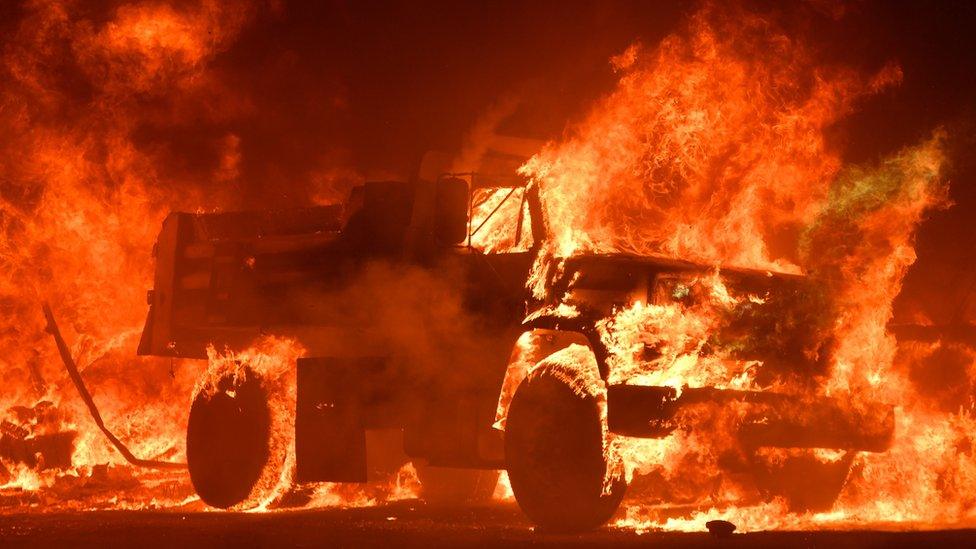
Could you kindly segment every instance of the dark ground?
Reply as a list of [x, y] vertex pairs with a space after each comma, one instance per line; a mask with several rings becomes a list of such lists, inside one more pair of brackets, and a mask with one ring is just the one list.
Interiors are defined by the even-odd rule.
[[579, 536], [550, 535], [533, 531], [514, 504], [456, 509], [427, 508], [413, 500], [380, 507], [263, 513], [108, 511], [74, 513], [0, 515], [0, 547], [140, 547], [255, 547], [288, 546], [292, 547], [435, 546], [555, 545], [705, 547], [828, 547], [832, 549], [851, 547], [976, 547], [976, 530], [959, 530], [920, 532], [843, 531], [747, 533], [721, 539], [702, 533], [653, 532], [639, 535], [631, 531], [607, 529]]

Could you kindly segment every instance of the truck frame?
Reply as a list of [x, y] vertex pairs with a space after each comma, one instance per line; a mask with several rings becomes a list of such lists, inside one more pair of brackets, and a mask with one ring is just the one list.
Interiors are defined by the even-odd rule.
[[[597, 322], [638, 294], [653, 301], [657, 284], [674, 277], [715, 271], [712, 267], [673, 259], [617, 254], [587, 254], [565, 260], [547, 301], [534, 298], [525, 285], [547, 232], [538, 187], [515, 175], [519, 157], [500, 153], [490, 169], [457, 173], [445, 160], [427, 157], [411, 182], [369, 182], [353, 189], [347, 204], [278, 211], [199, 214], [174, 212], [165, 219], [154, 250], [156, 269], [139, 355], [206, 359], [208, 348], [240, 350], [267, 334], [296, 338], [306, 351], [296, 364], [295, 482], [365, 482], [370, 475], [368, 433], [379, 429], [402, 432], [402, 452], [417, 465], [426, 498], [446, 491], [465, 500], [485, 495], [485, 470], [491, 488], [499, 470], [507, 470], [517, 502], [535, 523], [564, 532], [596, 527], [608, 520], [620, 503], [626, 484], [605, 453], [606, 433], [659, 439], [672, 433], [676, 413], [687, 405], [743, 403], [754, 408], [763, 420], [744, 423], [736, 434], [748, 447], [833, 448], [848, 452], [885, 450], [894, 427], [890, 406], [874, 405], [853, 410], [839, 399], [704, 387], [683, 389], [608, 383], [610, 353], [595, 329]], [[267, 383], [254, 377], [217, 380], [216, 391], [196, 396], [190, 410], [186, 458], [194, 486], [204, 503], [224, 508], [246, 504], [270, 460]], [[851, 460], [817, 469], [827, 494], [795, 493], [798, 507], [828, 507], [844, 482]], [[512, 246], [497, 254], [478, 248], [480, 233], [505, 204], [516, 212], [508, 218]], [[721, 277], [763, 287], [791, 284], [792, 277], [739, 269], [721, 269]], [[558, 300], [570, 290], [584, 298], [579, 314], [570, 318], [556, 312]], [[519, 352], [525, 337], [535, 338], [531, 357]]]

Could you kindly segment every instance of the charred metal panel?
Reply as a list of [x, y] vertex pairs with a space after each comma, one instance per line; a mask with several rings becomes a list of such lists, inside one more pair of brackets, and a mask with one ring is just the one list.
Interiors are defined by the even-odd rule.
[[363, 206], [350, 219], [344, 230], [354, 248], [352, 253], [385, 255], [399, 253], [403, 249], [407, 228], [410, 224], [415, 192], [414, 185], [393, 181], [370, 181], [365, 184], [363, 195]]
[[329, 206], [280, 211], [203, 214], [172, 213], [164, 222], [155, 247], [156, 269], [153, 290], [149, 292], [150, 309], [139, 350], [140, 354], [203, 358], [207, 344], [235, 346], [247, 344], [266, 326], [280, 324], [319, 325], [328, 323], [315, 314], [328, 309], [309, 297], [320, 295], [340, 286], [356, 272], [355, 255], [350, 253], [340, 232], [341, 208]]
[[884, 452], [890, 447], [894, 429], [894, 412], [892, 407], [873, 403], [857, 406], [829, 399], [800, 399], [758, 410], [744, 421], [739, 430], [739, 439], [748, 446], [757, 447], [763, 446], [772, 447], [828, 448], [874, 452]]
[[367, 478], [366, 447], [365, 429], [362, 418], [361, 404], [356, 391], [350, 391], [350, 385], [356, 385], [353, 377], [355, 370], [350, 361], [332, 358], [308, 358], [298, 360], [297, 373], [297, 394], [295, 428], [296, 460], [296, 480], [300, 482], [319, 481], [346, 482], [365, 482]]
[[494, 416], [494, 393], [462, 395], [445, 395], [440, 398], [426, 399], [418, 421], [412, 423], [404, 430], [404, 449], [408, 456], [425, 458], [430, 465], [448, 467], [504, 468], [504, 454], [502, 434], [491, 427]]
[[156, 265], [154, 280], [154, 289], [148, 292], [149, 309], [145, 327], [138, 349], [138, 355], [155, 355], [172, 356], [173, 352], [169, 345], [172, 338], [172, 329], [177, 256], [177, 251], [180, 245], [181, 228], [181, 220], [186, 218], [188, 214], [172, 213], [166, 217], [159, 235], [153, 249]]
[[402, 427], [404, 422], [403, 403], [404, 386], [395, 369], [390, 367], [385, 357], [360, 357], [348, 358], [324, 357], [298, 359], [296, 418], [296, 437], [297, 477], [299, 481], [364, 482], [367, 478], [366, 445], [366, 429], [382, 429]]
[[848, 401], [824, 397], [803, 397], [769, 392], [725, 390], [710, 388], [685, 388], [679, 396], [674, 388], [654, 386], [612, 385], [608, 387], [608, 426], [611, 431], [628, 436], [655, 438], [666, 436], [675, 428], [675, 419], [683, 407], [706, 404], [725, 405], [739, 403], [745, 406], [743, 420], [736, 435], [746, 446], [763, 447], [825, 448], [881, 452], [889, 448], [894, 428], [894, 412], [891, 406], [873, 403], [856, 405]]
[[629, 436], [648, 438], [660, 438], [668, 435], [675, 428], [671, 422], [677, 407], [674, 400], [675, 390], [670, 387], [655, 387], [628, 385], [610, 385], [607, 392], [608, 406], [607, 415], [608, 427], [612, 432]]

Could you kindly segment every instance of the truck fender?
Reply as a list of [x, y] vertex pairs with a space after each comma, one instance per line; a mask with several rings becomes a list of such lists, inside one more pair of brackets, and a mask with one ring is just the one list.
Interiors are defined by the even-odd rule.
[[[528, 373], [530, 369], [543, 359], [571, 345], [576, 344], [592, 349], [589, 338], [580, 331], [565, 330], [539, 327], [534, 327], [530, 325], [526, 331], [522, 333], [514, 345], [506, 370], [499, 396], [496, 412], [494, 428], [504, 432], [507, 413], [516, 389]], [[601, 378], [599, 369], [592, 373]]]

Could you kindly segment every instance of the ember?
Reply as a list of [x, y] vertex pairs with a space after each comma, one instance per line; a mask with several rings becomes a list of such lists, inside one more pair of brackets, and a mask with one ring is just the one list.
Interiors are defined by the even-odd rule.
[[88, 2], [22, 2], [10, 9], [0, 62], [0, 263], [0, 380], [0, 505], [7, 509], [222, 509], [268, 511], [287, 508], [362, 507], [414, 499], [433, 506], [513, 501], [541, 533], [599, 529], [710, 531], [714, 536], [769, 529], [925, 528], [974, 524], [976, 341], [968, 309], [941, 323], [908, 278], [916, 262], [916, 235], [930, 218], [956, 212], [960, 130], [949, 120], [923, 120], [908, 139], [877, 146], [850, 129], [865, 110], [878, 109], [915, 76], [895, 55], [852, 61], [829, 48], [817, 32], [844, 26], [846, 8], [815, 2], [785, 10], [704, 1], [661, 36], [624, 45], [617, 31], [602, 96], [561, 113], [560, 132], [504, 127], [532, 102], [514, 94], [498, 97], [452, 152], [429, 149], [409, 169], [364, 161], [337, 120], [365, 93], [330, 76], [328, 89], [299, 66], [308, 36], [278, 44], [282, 28], [304, 28], [287, 1]]

